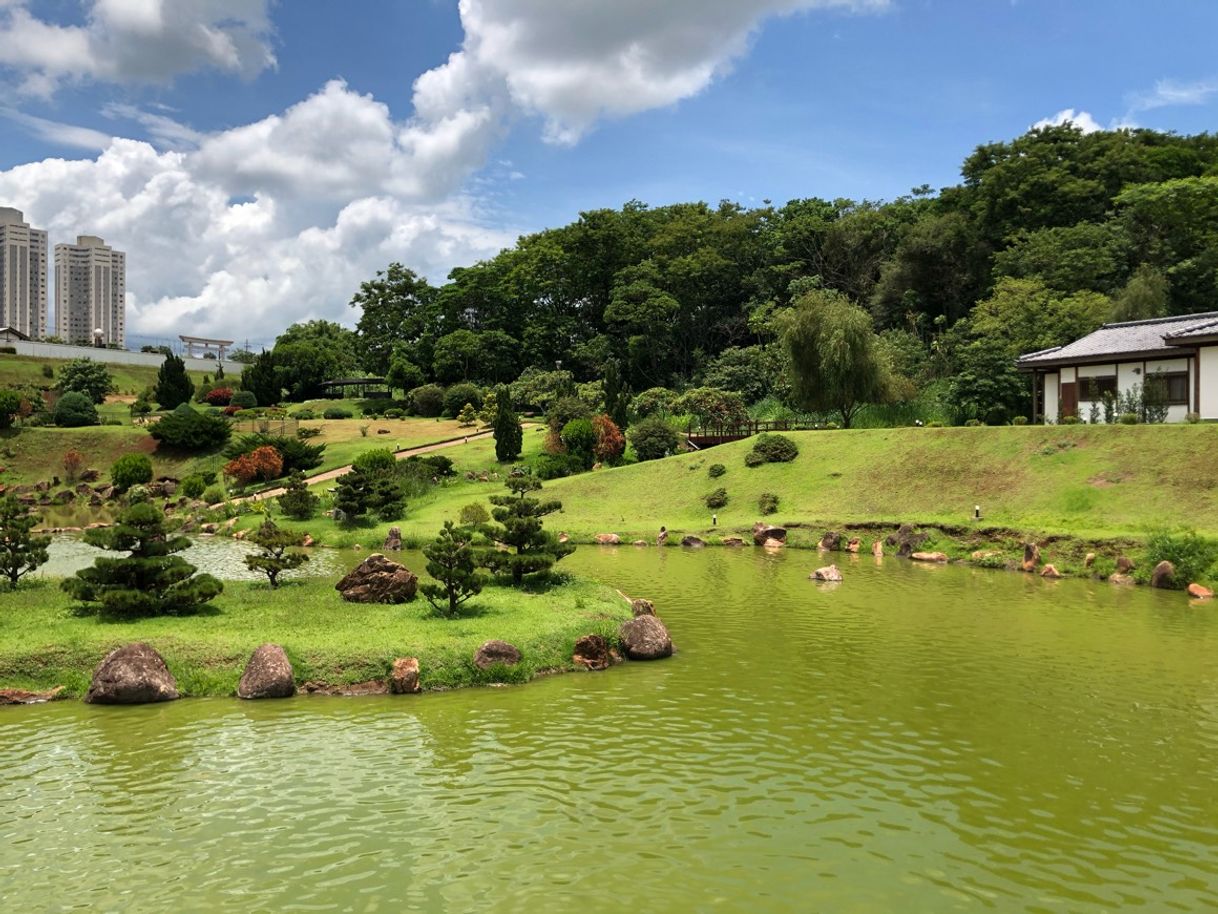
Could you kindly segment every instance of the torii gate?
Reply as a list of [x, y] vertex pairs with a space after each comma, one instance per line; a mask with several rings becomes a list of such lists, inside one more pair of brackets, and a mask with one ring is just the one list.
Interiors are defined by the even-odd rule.
[[223, 362], [228, 347], [232, 345], [234, 341], [179, 335], [179, 339], [183, 343], [187, 356], [193, 358], [197, 357], [195, 349], [196, 345], [202, 347], [204, 355], [214, 351], [218, 361]]

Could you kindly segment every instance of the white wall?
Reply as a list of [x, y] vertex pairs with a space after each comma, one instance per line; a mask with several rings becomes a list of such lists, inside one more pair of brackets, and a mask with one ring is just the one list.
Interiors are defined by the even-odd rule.
[[1043, 410], [1046, 424], [1056, 423], [1058, 411], [1058, 393], [1059, 377], [1057, 373], [1047, 373], [1044, 378], [1044, 405]]
[[[1188, 357], [1176, 359], [1150, 361], [1145, 363], [1141, 360], [1117, 364], [1078, 366], [1077, 373], [1080, 378], [1111, 376], [1116, 373], [1118, 394], [1125, 394], [1132, 388], [1145, 382], [1146, 377], [1152, 377], [1157, 372], [1189, 372], [1190, 401], [1194, 387], [1193, 367]], [[1184, 422], [1190, 410], [1189, 406], [1174, 405], [1168, 407], [1167, 422]], [[1091, 401], [1079, 397], [1079, 416], [1082, 421], [1090, 421]], [[1215, 416], [1218, 419], [1218, 361], [1214, 369], [1216, 389], [1214, 398]], [[1098, 405], [1101, 411], [1099, 421], [1103, 423], [1102, 400]]]
[[[137, 365], [158, 367], [165, 361], [161, 353], [144, 353], [102, 348], [86, 347], [30, 341], [13, 341], [5, 344], [14, 348], [18, 355], [57, 359], [70, 359], [82, 357], [109, 364]], [[214, 360], [182, 357], [187, 369], [214, 374], [218, 363]], [[224, 371], [227, 376], [239, 376], [244, 368], [241, 363], [224, 361]]]
[[1200, 347], [1199, 354], [1200, 400], [1198, 411], [1203, 419], [1218, 419], [1218, 346]]

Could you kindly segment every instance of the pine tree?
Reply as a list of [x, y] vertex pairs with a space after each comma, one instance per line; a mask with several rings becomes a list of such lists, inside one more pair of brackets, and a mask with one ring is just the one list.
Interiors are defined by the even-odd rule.
[[477, 573], [475, 555], [470, 543], [470, 529], [456, 526], [447, 520], [433, 543], [423, 548], [423, 552], [428, 560], [426, 568], [428, 574], [439, 583], [422, 585], [421, 590], [437, 615], [455, 618], [459, 613], [459, 605], [481, 592], [484, 581], [483, 576]]
[[475, 425], [478, 419], [477, 413], [472, 404], [467, 402], [458, 414], [457, 419], [461, 427], [469, 427]]
[[175, 553], [185, 550], [191, 543], [185, 536], [169, 536], [163, 512], [148, 502], [134, 504], [121, 513], [115, 526], [87, 531], [84, 542], [99, 549], [130, 552], [125, 558], [98, 558], [92, 566], [63, 581], [61, 588], [83, 603], [100, 604], [95, 608], [107, 615], [131, 617], [189, 613], [196, 610], [223, 592], [222, 584], [213, 576], [206, 574], [195, 575], [196, 568]]
[[523, 432], [519, 418], [512, 407], [510, 394], [507, 387], [501, 386], [496, 390], [497, 412], [494, 421], [494, 435], [497, 461], [504, 463], [514, 461], [520, 456], [523, 444]]
[[31, 513], [14, 496], [9, 496], [0, 501], [0, 575], [8, 578], [11, 586], [15, 589], [21, 576], [33, 571], [49, 560], [48, 547], [51, 541], [50, 537], [33, 535], [32, 529], [40, 522], [41, 518]]
[[184, 362], [179, 356], [169, 354], [159, 369], [154, 394], [155, 399], [162, 409], [171, 410], [183, 403], [189, 403], [194, 393], [194, 387], [188, 376]]
[[485, 426], [490, 426], [494, 424], [499, 408], [499, 399], [496, 390], [492, 388], [487, 391], [484, 397], [481, 411], [478, 414], [479, 421]]
[[604, 389], [605, 412], [621, 431], [627, 428], [629, 416], [630, 392], [624, 384], [621, 374], [620, 365], [616, 359], [611, 359], [605, 364], [603, 381]]
[[286, 516], [299, 520], [306, 520], [312, 518], [316, 512], [319, 501], [318, 497], [309, 492], [303, 473], [297, 471], [292, 473], [286, 484], [284, 493], [278, 497], [279, 506]]
[[497, 548], [484, 550], [480, 563], [498, 574], [510, 575], [514, 587], [522, 586], [526, 575], [535, 575], [548, 570], [559, 560], [574, 551], [574, 545], [559, 542], [553, 534], [543, 529], [543, 517], [562, 508], [561, 502], [554, 500], [544, 502], [528, 496], [528, 493], [541, 490], [541, 483], [529, 473], [515, 470], [504, 483], [512, 494], [491, 497], [493, 519], [500, 525], [499, 529], [492, 529], [490, 535], [494, 541], [507, 545], [513, 551], [503, 551]]
[[347, 524], [353, 524], [368, 511], [373, 495], [372, 479], [356, 466], [338, 479], [334, 500], [335, 510], [343, 513], [342, 521]]
[[261, 526], [246, 538], [261, 548], [261, 554], [246, 555], [244, 561], [249, 569], [267, 574], [271, 588], [277, 588], [279, 575], [287, 571], [294, 570], [309, 561], [309, 556], [302, 552], [288, 550], [303, 545], [303, 536], [295, 532], [280, 528], [268, 517]]

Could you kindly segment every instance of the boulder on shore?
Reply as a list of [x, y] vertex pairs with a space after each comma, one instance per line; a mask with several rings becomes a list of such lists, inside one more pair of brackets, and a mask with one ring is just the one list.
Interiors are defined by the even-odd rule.
[[845, 551], [856, 554], [860, 552], [862, 544], [861, 539], [855, 537], [848, 540]]
[[1049, 579], [1059, 579], [1063, 577], [1062, 573], [1059, 572], [1054, 565], [1050, 563], [1045, 565], [1039, 574], [1044, 578]]
[[49, 690], [43, 691], [32, 691], [20, 689], [0, 689], [0, 706], [7, 705], [17, 705], [42, 703], [56, 699], [63, 690], [64, 686], [57, 686]]
[[1111, 583], [1119, 585], [1132, 585], [1136, 583], [1134, 579], [1131, 575], [1116, 572], [1109, 576], [1108, 581]]
[[601, 533], [595, 535], [594, 539], [597, 544], [602, 545], [620, 545], [621, 541], [620, 536], [614, 533]]
[[671, 638], [664, 624], [655, 615], [641, 615], [622, 623], [619, 633], [619, 637], [626, 656], [632, 660], [651, 660], [665, 658], [671, 656], [673, 649]]
[[389, 690], [391, 694], [411, 694], [420, 692], [419, 673], [419, 662], [417, 658], [411, 657], [394, 659], [389, 682]]
[[1021, 566], [1023, 571], [1028, 572], [1035, 571], [1040, 562], [1041, 556], [1038, 545], [1034, 543], [1025, 543], [1024, 558]]
[[238, 697], [242, 699], [290, 698], [296, 691], [292, 666], [282, 646], [268, 643], [260, 646], [252, 654], [241, 677], [237, 691]]
[[514, 646], [502, 640], [490, 640], [481, 645], [475, 652], [473, 660], [475, 666], [482, 671], [496, 665], [514, 666], [522, 660], [521, 652]]
[[382, 548], [386, 551], [401, 551], [402, 547], [402, 537], [400, 528], [397, 525], [389, 528]]
[[707, 544], [700, 538], [693, 535], [688, 535], [682, 538], [680, 545], [684, 547], [697, 548], [702, 548]]
[[871, 550], [874, 557], [878, 558], [882, 558], [884, 554], [884, 545], [881, 539], [878, 538], [873, 542]]
[[745, 544], [743, 538], [738, 536], [724, 536], [721, 541], [722, 545], [730, 547], [741, 547]]
[[844, 579], [836, 564], [832, 564], [821, 568], [814, 571], [810, 577], [819, 582], [828, 582], [833, 583], [840, 582]]
[[825, 533], [818, 545], [818, 549], [825, 551], [840, 551], [842, 548], [842, 535], [834, 531], [830, 531]]
[[410, 601], [415, 597], [418, 586], [418, 577], [402, 565], [386, 558], [383, 554], [373, 553], [335, 585], [344, 600], [351, 602], [396, 604]]
[[1214, 591], [1200, 584], [1194, 582], [1189, 584], [1187, 590], [1188, 595], [1195, 599], [1208, 599], [1214, 597]]
[[1164, 560], [1158, 563], [1152, 571], [1150, 583], [1152, 587], [1161, 588], [1171, 588], [1175, 586], [1175, 567], [1170, 561]]
[[175, 680], [159, 653], [145, 643], [132, 643], [111, 651], [97, 667], [84, 700], [89, 703], [110, 704], [138, 704], [174, 700], [180, 697]]
[[607, 639], [599, 634], [591, 634], [580, 637], [575, 643], [571, 662], [590, 671], [598, 671], [606, 669], [614, 663], [620, 661], [620, 657], [613, 651]]
[[928, 534], [916, 532], [911, 524], [902, 524], [895, 533], [888, 536], [885, 541], [886, 545], [897, 547], [897, 556], [901, 558], [907, 558], [928, 539]]
[[1116, 573], [1124, 575], [1128, 575], [1136, 567], [1134, 562], [1127, 557], [1122, 555], [1117, 557], [1115, 564]]
[[636, 617], [643, 615], [655, 615], [654, 604], [649, 600], [642, 598], [638, 598], [631, 601], [632, 614]]
[[944, 552], [927, 552], [919, 551], [911, 553], [910, 559], [914, 561], [932, 563], [944, 563], [948, 562], [949, 558]]
[[753, 527], [752, 532], [755, 545], [762, 546], [767, 545], [769, 540], [776, 540], [780, 543], [785, 543], [787, 532], [785, 528], [780, 527], [767, 524], [763, 522], [756, 522]]

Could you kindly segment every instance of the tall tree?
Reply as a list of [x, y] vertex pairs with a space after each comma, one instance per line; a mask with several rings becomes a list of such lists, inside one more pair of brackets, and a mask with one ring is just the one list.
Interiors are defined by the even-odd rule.
[[495, 390], [497, 409], [497, 413], [494, 419], [494, 436], [497, 460], [502, 463], [514, 461], [520, 456], [523, 444], [523, 433], [520, 419], [513, 408], [511, 394], [506, 386], [501, 386]]
[[74, 392], [83, 394], [95, 404], [101, 404], [114, 388], [113, 378], [107, 366], [88, 358], [80, 358], [72, 360], [58, 370], [57, 388], [64, 393]]
[[241, 374], [241, 389], [253, 393], [259, 406], [273, 406], [281, 400], [283, 391], [280, 376], [273, 353], [264, 350], [247, 365]]
[[163, 410], [172, 410], [183, 403], [189, 403], [194, 393], [194, 385], [190, 380], [183, 360], [177, 355], [169, 354], [160, 367], [154, 391], [154, 398]]
[[439, 324], [436, 302], [436, 290], [414, 272], [395, 262], [384, 271], [378, 271], [375, 279], [362, 283], [350, 304], [361, 311], [357, 324], [359, 354], [364, 369], [383, 376], [389, 369], [394, 346], [400, 342], [418, 348], [420, 364], [430, 365], [432, 359], [431, 348], [444, 329]]

